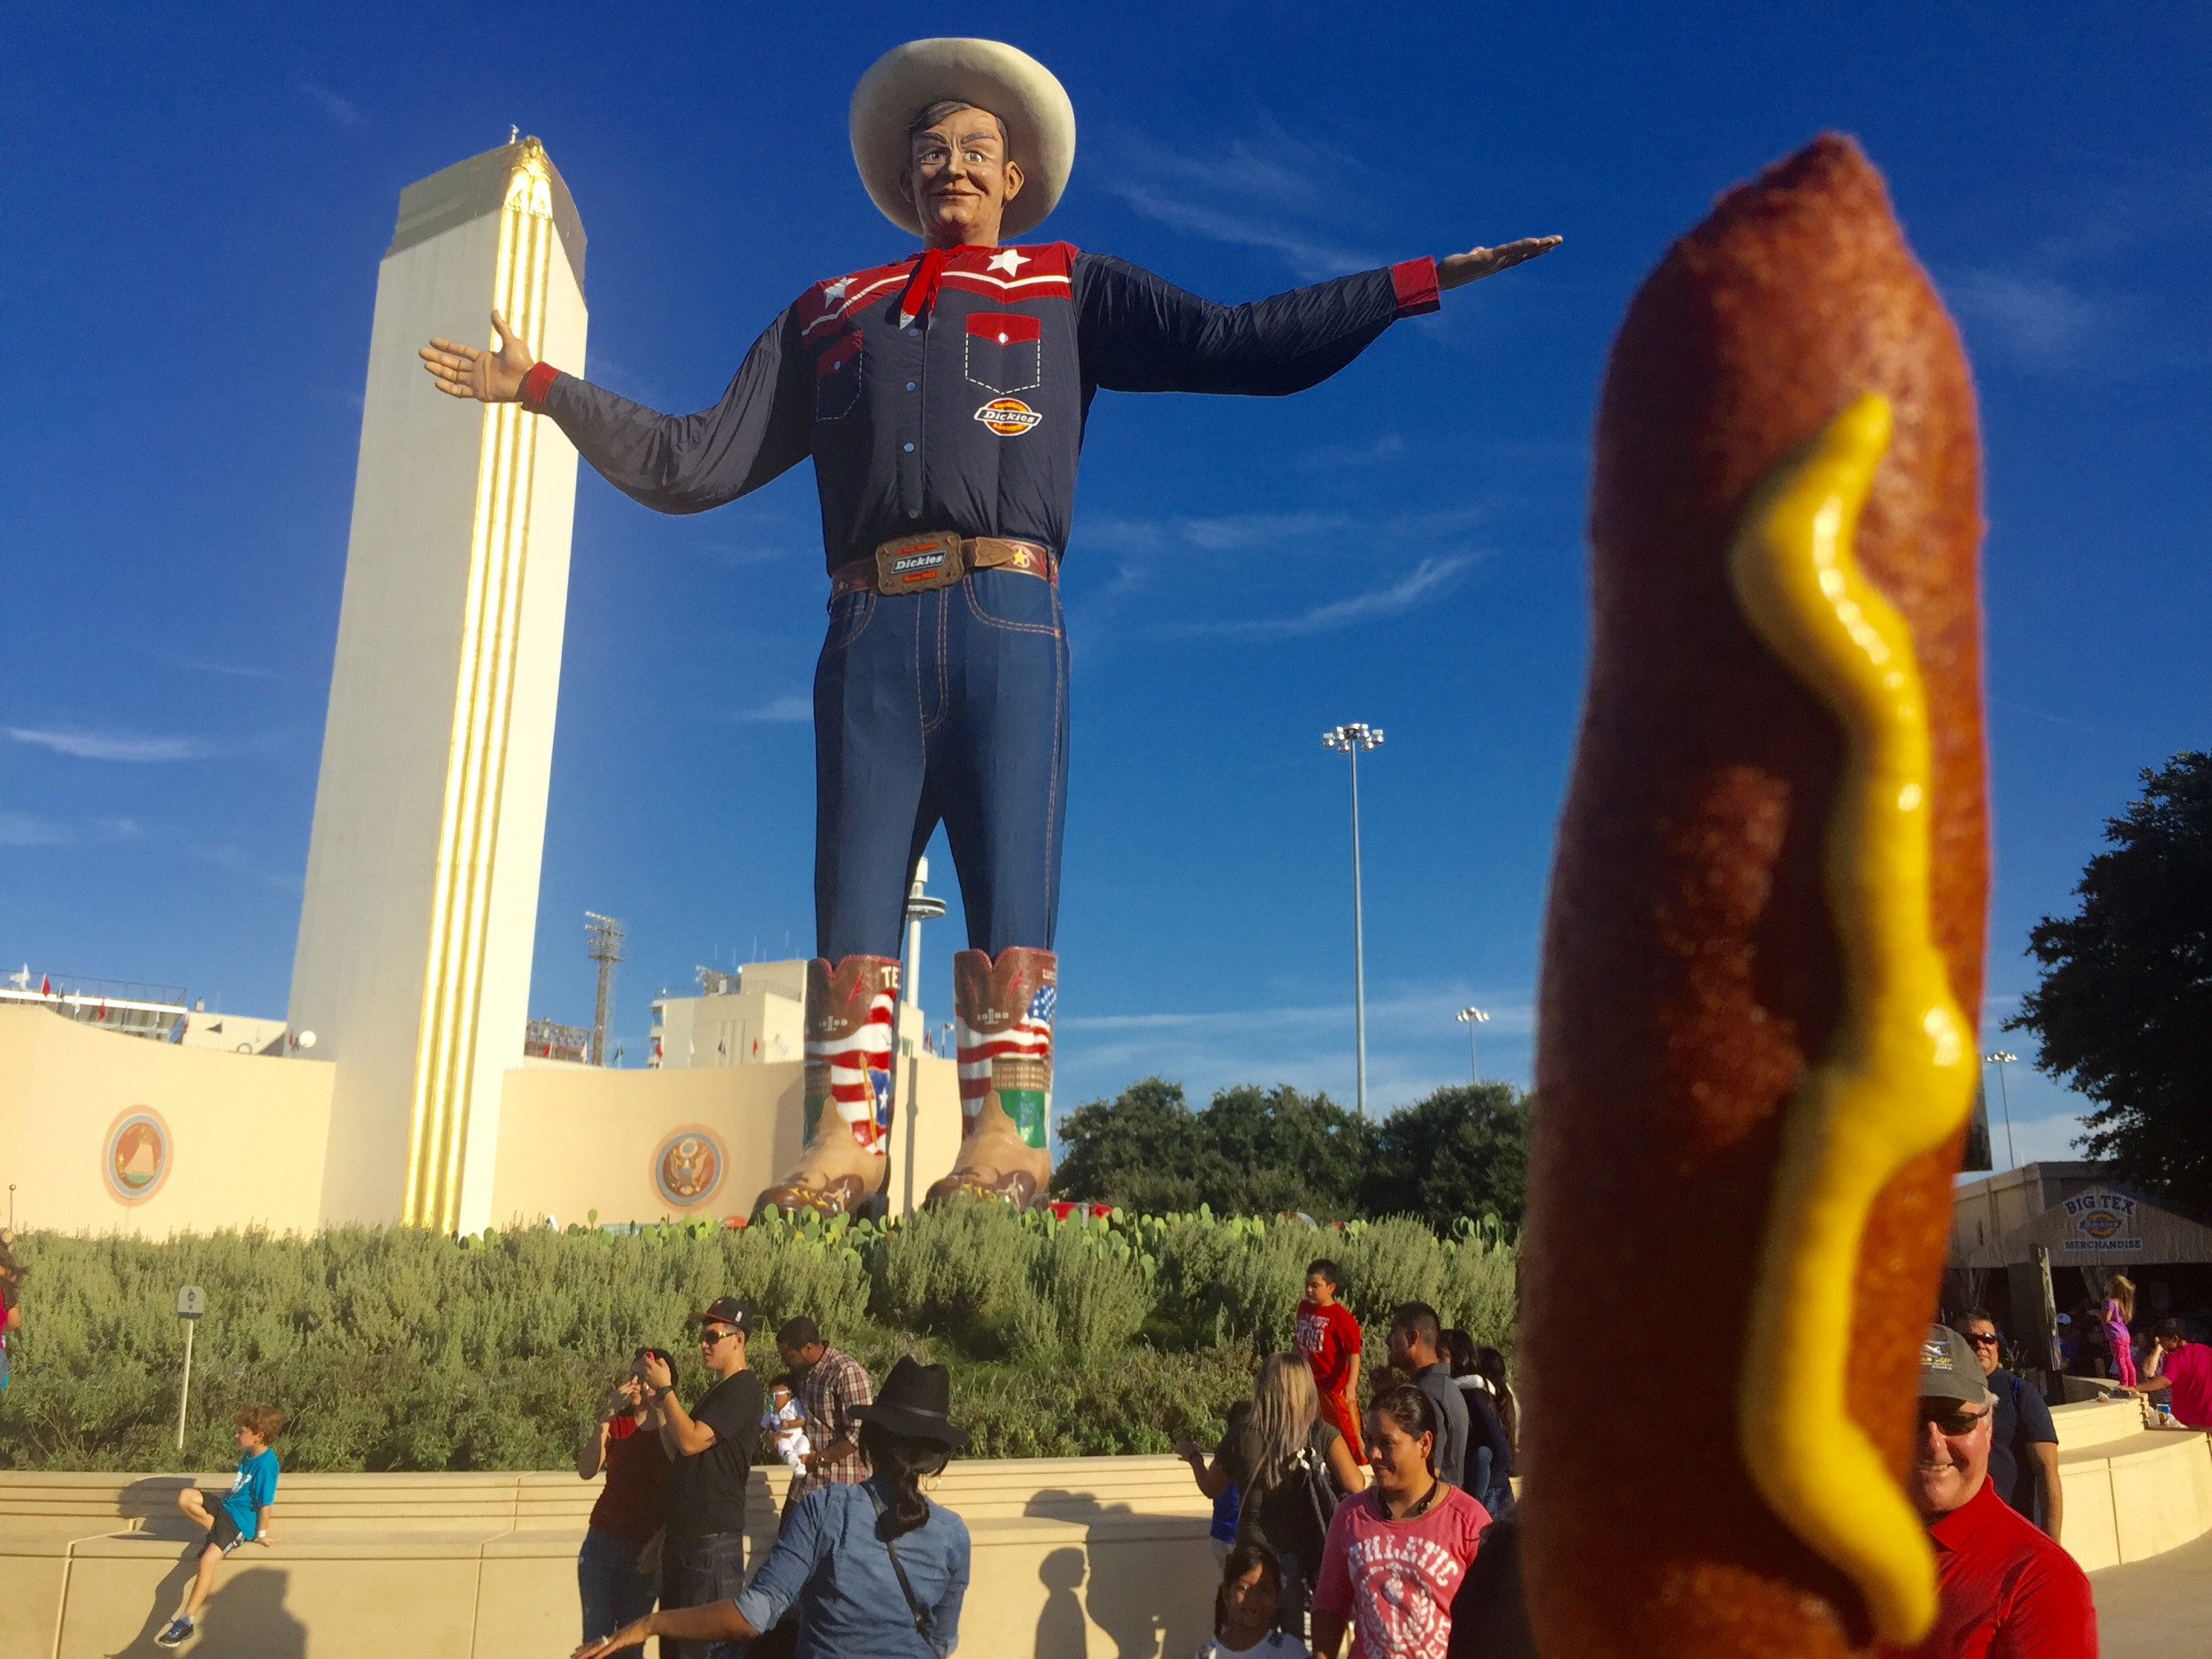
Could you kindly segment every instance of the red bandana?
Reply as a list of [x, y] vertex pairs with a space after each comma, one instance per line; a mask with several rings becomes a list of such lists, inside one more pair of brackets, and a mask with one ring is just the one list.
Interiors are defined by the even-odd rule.
[[901, 326], [909, 326], [931, 311], [940, 288], [941, 274], [953, 250], [933, 246], [926, 249], [920, 256], [900, 301]]

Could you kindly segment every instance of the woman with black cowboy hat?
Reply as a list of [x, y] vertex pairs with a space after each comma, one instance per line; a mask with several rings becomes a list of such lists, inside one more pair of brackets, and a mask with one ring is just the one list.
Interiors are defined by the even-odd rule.
[[860, 1445], [875, 1474], [859, 1485], [830, 1485], [807, 1494], [791, 1511], [780, 1537], [747, 1588], [733, 1600], [655, 1613], [576, 1651], [575, 1659], [595, 1659], [656, 1636], [722, 1641], [746, 1641], [772, 1628], [795, 1602], [802, 1614], [797, 1659], [941, 1659], [956, 1645], [958, 1618], [969, 1577], [970, 1540], [961, 1518], [921, 1494], [920, 1481], [941, 1471], [969, 1438], [949, 1420], [949, 1383], [947, 1369], [903, 1358], [894, 1367], [874, 1403], [852, 1409], [861, 1421]]

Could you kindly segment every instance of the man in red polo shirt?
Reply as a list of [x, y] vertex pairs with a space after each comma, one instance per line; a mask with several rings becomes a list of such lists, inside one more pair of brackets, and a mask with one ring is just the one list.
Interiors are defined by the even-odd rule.
[[1918, 1439], [1907, 1492], [1927, 1525], [1939, 1563], [1939, 1606], [1935, 1627], [1910, 1650], [1886, 1648], [1887, 1654], [1909, 1653], [1912, 1659], [2094, 1659], [2097, 1650], [2095, 1616], [2086, 1575], [2062, 1548], [2003, 1502], [1987, 1478], [1994, 1402], [1970, 1346], [1955, 1331], [1932, 1325], [1922, 1350]]

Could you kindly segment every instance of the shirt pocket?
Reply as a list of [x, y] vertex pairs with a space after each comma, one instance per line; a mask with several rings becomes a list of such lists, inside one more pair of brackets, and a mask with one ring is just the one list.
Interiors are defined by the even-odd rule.
[[972, 384], [1003, 396], [1035, 388], [1041, 384], [1041, 319], [1034, 316], [1009, 312], [975, 312], [965, 317], [965, 375]]
[[864, 368], [862, 334], [858, 329], [849, 327], [833, 336], [816, 356], [814, 416], [817, 420], [835, 420], [850, 413], [859, 401]]

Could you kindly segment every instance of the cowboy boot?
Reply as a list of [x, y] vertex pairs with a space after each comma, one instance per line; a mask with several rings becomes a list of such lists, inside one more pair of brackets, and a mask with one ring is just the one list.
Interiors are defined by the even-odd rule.
[[752, 1211], [757, 1217], [770, 1210], [832, 1216], [854, 1213], [885, 1187], [890, 1135], [893, 1027], [900, 965], [891, 959], [856, 955], [834, 966], [820, 957], [809, 962], [805, 1003], [804, 1148], [793, 1173], [760, 1194]]
[[986, 952], [970, 949], [956, 954], [954, 964], [958, 1078], [964, 1118], [961, 1149], [953, 1171], [930, 1187], [925, 1202], [933, 1203], [956, 1194], [1006, 1200], [1020, 1209], [1045, 1200], [1052, 1170], [1048, 1140], [1052, 1071], [1052, 1023], [1056, 998], [1056, 956], [1042, 949], [1012, 948], [1001, 952], [995, 965]]

